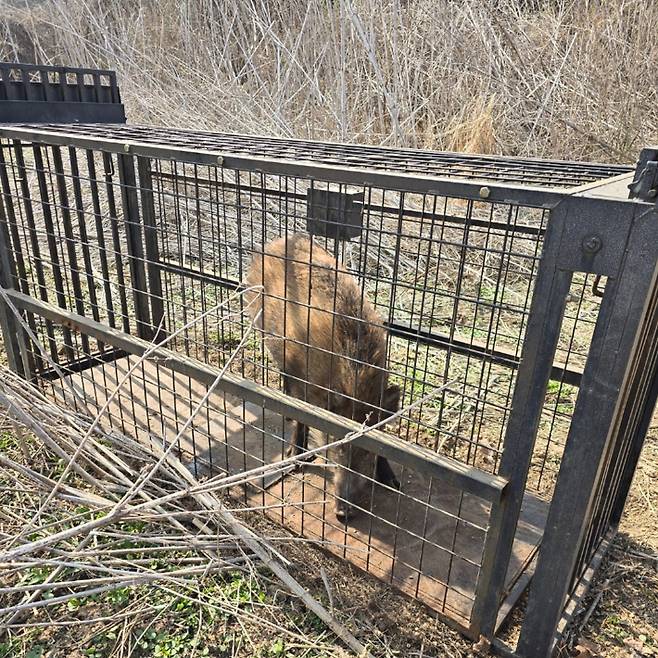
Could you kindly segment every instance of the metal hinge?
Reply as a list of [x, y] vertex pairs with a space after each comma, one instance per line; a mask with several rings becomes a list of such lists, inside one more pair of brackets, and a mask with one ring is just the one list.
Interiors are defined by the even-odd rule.
[[630, 198], [636, 198], [648, 202], [658, 201], [658, 148], [645, 148], [641, 153], [637, 166], [633, 182], [629, 184]]

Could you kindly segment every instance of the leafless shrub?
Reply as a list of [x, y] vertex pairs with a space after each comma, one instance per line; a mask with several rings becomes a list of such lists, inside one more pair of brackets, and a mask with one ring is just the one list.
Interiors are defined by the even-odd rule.
[[658, 59], [658, 4], [649, 2], [545, 0], [530, 3], [517, 0], [355, 0], [275, 0], [264, 2], [197, 0], [165, 0], [155, 3], [138, 0], [50, 0], [2, 12], [0, 31], [5, 37], [0, 53], [5, 58], [25, 57], [34, 51], [42, 62], [113, 67], [118, 70], [131, 121], [200, 128], [474, 151], [590, 159], [634, 161], [639, 148], [654, 138], [658, 124], [658, 90], [655, 83], [655, 63]]

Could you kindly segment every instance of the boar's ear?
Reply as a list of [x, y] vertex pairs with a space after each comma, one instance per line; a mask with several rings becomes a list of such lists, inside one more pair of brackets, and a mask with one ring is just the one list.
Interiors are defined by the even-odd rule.
[[382, 408], [392, 414], [398, 410], [400, 401], [400, 388], [396, 385], [391, 385], [384, 391], [382, 401]]

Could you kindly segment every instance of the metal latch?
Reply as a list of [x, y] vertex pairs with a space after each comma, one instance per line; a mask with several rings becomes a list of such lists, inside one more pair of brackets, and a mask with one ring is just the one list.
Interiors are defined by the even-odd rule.
[[652, 202], [658, 200], [658, 148], [648, 148], [642, 150], [637, 166], [635, 176], [633, 182], [629, 184], [630, 198], [636, 198], [643, 201]]

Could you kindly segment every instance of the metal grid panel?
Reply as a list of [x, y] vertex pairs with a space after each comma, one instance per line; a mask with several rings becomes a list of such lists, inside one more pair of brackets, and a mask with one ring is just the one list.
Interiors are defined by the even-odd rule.
[[92, 125], [45, 125], [22, 126], [45, 132], [61, 132], [75, 136], [93, 137], [122, 142], [131, 141], [162, 146], [236, 154], [306, 163], [317, 163], [352, 168], [501, 183], [514, 183], [547, 188], [571, 188], [632, 171], [631, 166], [502, 157], [388, 148], [295, 140], [140, 126]]
[[[4, 184], [14, 200], [8, 220], [16, 255], [19, 290], [141, 337], [153, 336], [158, 326], [170, 334], [203, 313], [203, 320], [182, 332], [174, 341], [175, 348], [206, 363], [222, 366], [249, 326], [242, 297], [234, 296], [252, 259], [274, 238], [305, 231], [308, 224], [307, 192], [310, 188], [363, 194], [361, 236], [348, 242], [316, 236], [316, 243], [338, 258], [356, 279], [387, 330], [387, 365], [391, 382], [400, 386], [403, 405], [418, 405], [400, 419], [395, 435], [491, 473], [497, 470], [548, 212], [543, 210], [430, 195], [405, 194], [371, 187], [356, 188], [285, 176], [274, 176], [170, 161], [141, 159], [137, 168], [135, 158], [72, 148], [18, 145], [2, 150], [8, 173]], [[595, 320], [599, 300], [592, 292], [590, 278], [574, 285], [544, 415], [531, 486], [547, 493], [552, 485], [588, 345], [578, 339]], [[268, 386], [280, 387], [280, 372], [262, 342], [252, 337], [231, 370]], [[65, 329], [63, 353], [57, 353], [53, 330], [46, 322], [42, 339], [58, 363], [75, 363]], [[93, 342], [85, 347], [88, 354], [103, 352], [107, 347]]]
[[[315, 241], [343, 262], [389, 332], [385, 345], [390, 381], [400, 386], [404, 405], [417, 404], [388, 432], [494, 473], [526, 320], [529, 291], [547, 217], [547, 211], [369, 188], [357, 190], [310, 180], [141, 158], [66, 147], [15, 143], [2, 149], [5, 214], [15, 262], [16, 288], [26, 294], [118, 330], [146, 338], [164, 337], [182, 329], [167, 347], [216, 367], [226, 366], [239, 342], [246, 343], [228, 371], [273, 388], [282, 388], [281, 372], [258, 333], [249, 334], [243, 296], [236, 293], [253, 258], [273, 239], [307, 228], [309, 188], [362, 194], [362, 234], [348, 243], [323, 237]], [[491, 501], [420, 475], [408, 464], [391, 464], [403, 487], [399, 492], [379, 482], [374, 462], [354, 463], [343, 451], [319, 460], [320, 475], [291, 473], [278, 485], [261, 490], [261, 506], [279, 505], [298, 496], [298, 513], [287, 525], [312, 536], [346, 534], [334, 517], [337, 493], [326, 472], [349, 471], [361, 498], [349, 496], [361, 527], [360, 549], [369, 557], [362, 566], [417, 596], [465, 628], [469, 627], [488, 532]], [[205, 427], [194, 424], [180, 452], [197, 472], [212, 469], [233, 473], [284, 455], [283, 437], [291, 434], [284, 418], [267, 418], [237, 400], [225, 401], [204, 412]], [[72, 374], [90, 404], [98, 406], [118, 376], [124, 354], [100, 338], [77, 332], [68, 324], [29, 313], [29, 325], [49, 355], [32, 354], [34, 367], [44, 382], [57, 380], [48, 359]], [[190, 378], [179, 379], [157, 366], [133, 378], [126, 403], [114, 409], [114, 420], [122, 431], [144, 431], [169, 441], [199, 395]], [[517, 578], [539, 538], [533, 533], [521, 542], [522, 552], [509, 576]], [[278, 503], [264, 501], [263, 496], [278, 496]], [[347, 395], [359, 400], [358, 387]]]
[[0, 62], [0, 101], [26, 101], [120, 103], [120, 96], [114, 71], [93, 69]]
[[[405, 404], [412, 404], [442, 386], [437, 398], [419, 406], [413, 416], [403, 419], [397, 435], [491, 470], [495, 463], [513, 379], [509, 366], [492, 363], [491, 353], [502, 350], [510, 362], [518, 358], [531, 280], [522, 275], [534, 269], [545, 213], [466, 203], [445, 198], [408, 196], [370, 188], [365, 191], [364, 226], [361, 240], [347, 243], [321, 238], [317, 243], [338, 256], [361, 283], [389, 331], [388, 364], [394, 382], [401, 386]], [[204, 300], [206, 290], [218, 290], [216, 282], [230, 289], [238, 286], [251, 259], [262, 251], [262, 246], [280, 236], [303, 231], [306, 225], [306, 189], [310, 182], [289, 177], [267, 180], [261, 175], [161, 162], [155, 164], [155, 202], [160, 248], [167, 328], [174, 329], [213, 300]], [[279, 370], [262, 349], [245, 356], [242, 372], [270, 386], [279, 386]], [[200, 358], [208, 358], [204, 334], [185, 335], [183, 349]], [[222, 345], [235, 346], [245, 328], [245, 319], [236, 311], [233, 330], [220, 337]], [[502, 286], [505, 280], [520, 282], [520, 292], [507, 299], [513, 288]], [[492, 438], [485, 439], [482, 430], [488, 420]], [[506, 244], [512, 252], [512, 257], [504, 252]], [[499, 378], [498, 390], [490, 384]], [[331, 185], [340, 193], [347, 189]]]
[[[415, 403], [437, 390], [438, 394], [404, 417], [394, 433], [398, 436], [489, 471], [496, 472], [521, 348], [547, 212], [501, 204], [476, 203], [432, 195], [406, 195], [375, 188], [360, 188], [364, 200], [361, 238], [348, 242], [316, 237], [317, 244], [335, 255], [358, 280], [389, 332], [387, 361], [392, 381], [401, 387], [404, 405]], [[217, 301], [220, 288], [236, 289], [253, 257], [271, 240], [305, 230], [307, 223], [307, 189], [311, 186], [329, 188], [341, 193], [356, 193], [357, 189], [288, 177], [274, 177], [164, 161], [153, 161], [154, 198], [162, 273], [165, 325], [174, 328]], [[599, 305], [588, 278], [575, 284], [560, 343], [552, 390], [557, 394], [548, 396], [531, 487], [548, 492], [555, 475], [588, 343], [578, 337], [590, 331]], [[241, 372], [271, 386], [279, 386], [279, 370], [261, 349], [245, 356]], [[180, 347], [200, 359], [222, 359], [210, 352], [205, 328], [185, 335]], [[213, 342], [230, 347], [237, 344], [246, 326], [235, 300], [235, 321], [224, 325], [224, 334]], [[553, 474], [543, 482], [547, 468]]]
[[629, 482], [625, 476], [629, 460], [633, 459], [638, 426], [645, 411], [644, 405], [655, 376], [658, 360], [658, 354], [655, 349], [658, 339], [658, 290], [654, 292], [638, 342], [638, 348], [632, 366], [630, 380], [625, 391], [625, 403], [620, 409], [614, 432], [614, 437], [608, 449], [604, 465], [604, 471], [598, 481], [593, 507], [588, 520], [588, 527], [581, 545], [572, 580], [572, 590], [576, 586], [609, 531], [611, 525], [616, 525], [620, 519], [614, 517], [618, 511], [615, 502]]
[[[227, 491], [249, 509], [264, 512], [274, 520], [315, 541], [330, 551], [426, 603], [460, 625], [468, 629], [488, 526], [490, 503], [471, 494], [442, 485], [410, 472], [403, 490], [383, 492], [371, 475], [359, 474], [367, 487], [358, 520], [348, 527], [335, 519], [331, 473], [338, 467], [331, 457], [318, 459], [311, 469], [289, 474], [283, 482], [265, 489], [261, 478], [252, 478], [247, 488], [241, 481]], [[281, 457], [285, 447], [281, 437], [289, 432], [289, 421], [228, 395], [216, 393], [177, 441], [176, 454], [198, 476], [225, 474], [237, 475]], [[208, 389], [195, 380], [175, 373], [155, 360], [140, 364], [113, 400], [103, 417], [105, 425], [164, 448], [182, 431], [183, 424]], [[93, 413], [100, 409], [136, 360], [127, 358], [107, 363], [98, 362], [95, 368], [44, 385], [47, 390], [81, 412]], [[83, 343], [92, 339], [74, 331], [72, 343], [80, 359], [86, 355]], [[83, 396], [87, 406], [83, 409], [67, 387], [74, 386]]]

